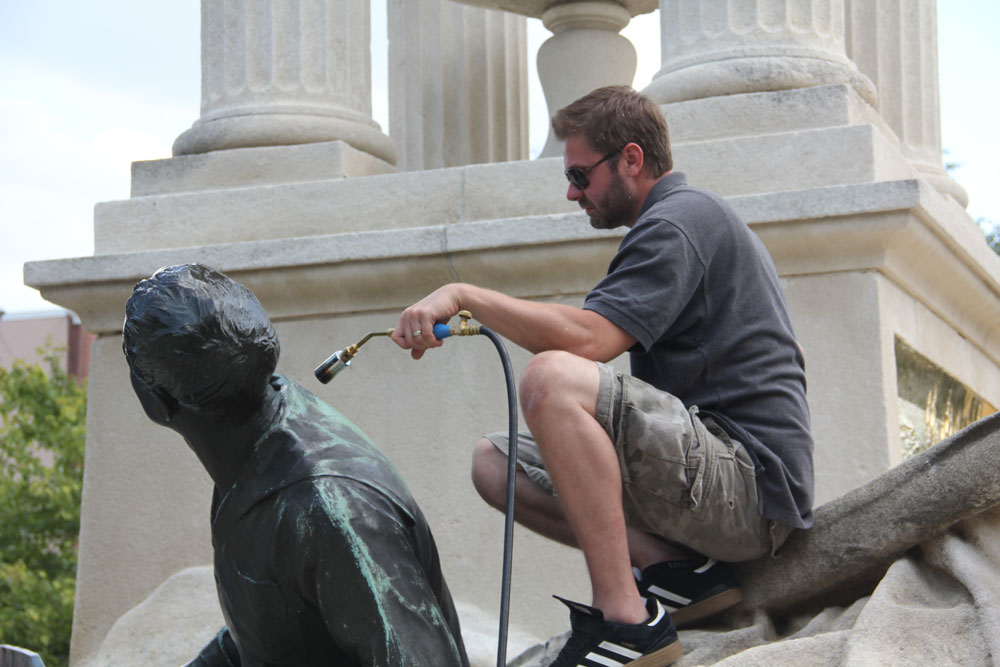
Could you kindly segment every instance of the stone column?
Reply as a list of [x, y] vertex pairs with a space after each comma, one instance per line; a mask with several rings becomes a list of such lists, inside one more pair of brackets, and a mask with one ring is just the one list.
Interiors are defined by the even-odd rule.
[[847, 57], [845, 49], [844, 0], [660, 0], [662, 68], [644, 91], [660, 104], [725, 95], [794, 89], [827, 84], [850, 84], [870, 105], [875, 103], [875, 87]]
[[395, 147], [371, 117], [370, 9], [368, 0], [303, 0], [299, 2], [275, 2], [256, 0], [202, 0], [202, 115], [189, 130], [180, 135], [173, 146], [175, 156], [237, 148], [305, 144], [341, 140], [359, 150], [392, 164], [396, 161]]
[[878, 90], [877, 109], [898, 137], [902, 151], [924, 178], [940, 192], [952, 196], [964, 207], [968, 204], [968, 196], [964, 189], [946, 173], [942, 163], [938, 60], [936, 0], [847, 0], [847, 53], [865, 75], [873, 81]]
[[389, 105], [391, 134], [399, 151], [399, 167], [405, 171], [528, 159], [528, 123], [526, 18], [511, 13], [456, 4], [450, 0], [389, 0]]
[[[630, 22], [630, 12], [617, 2], [572, 2], [549, 7], [542, 15], [543, 25], [554, 33], [538, 50], [537, 61], [539, 77], [545, 95], [550, 117], [558, 110], [594, 89], [605, 85], [618, 84], [631, 85], [635, 75], [637, 58], [634, 46], [618, 32]], [[551, 132], [539, 157], [552, 157], [561, 155], [560, 145]]]

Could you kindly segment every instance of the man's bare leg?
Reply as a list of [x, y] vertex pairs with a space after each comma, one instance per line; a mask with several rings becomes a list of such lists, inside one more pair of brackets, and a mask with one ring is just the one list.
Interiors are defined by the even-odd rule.
[[[568, 546], [579, 547], [563, 511], [560, 501], [548, 491], [531, 480], [518, 465], [515, 489], [515, 521], [533, 531]], [[476, 490], [487, 503], [501, 511], [505, 511], [508, 457], [486, 438], [476, 442], [473, 455], [472, 478]]]
[[595, 418], [599, 379], [598, 367], [592, 362], [564, 352], [546, 352], [535, 356], [526, 368], [521, 381], [521, 400], [524, 417], [538, 444], [543, 460], [561, 500], [562, 508], [578, 544], [584, 553], [592, 586], [593, 606], [601, 609], [608, 620], [638, 624], [648, 617], [635, 585], [632, 573], [627, 534], [622, 506], [620, 470], [616, 452], [608, 436]]
[[[547, 490], [537, 485], [518, 466], [517, 473], [515, 503], [515, 518], [518, 523], [539, 534], [569, 546], [579, 547], [559, 500]], [[473, 483], [481, 497], [490, 505], [501, 511], [505, 510], [506, 494], [507, 456], [487, 439], [483, 438], [474, 446], [472, 474]], [[627, 525], [627, 535], [631, 564], [641, 569], [666, 560], [676, 560], [688, 558], [690, 554], [642, 530]]]

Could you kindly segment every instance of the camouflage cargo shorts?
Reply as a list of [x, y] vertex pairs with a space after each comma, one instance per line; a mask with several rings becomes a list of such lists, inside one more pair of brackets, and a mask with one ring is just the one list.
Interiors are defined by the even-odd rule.
[[[754, 464], [744, 446], [727, 435], [710, 417], [700, 418], [697, 407], [686, 408], [678, 398], [599, 362], [600, 385], [596, 415], [616, 448], [622, 473], [623, 506], [627, 524], [719, 560], [737, 562], [776, 552], [792, 529], [760, 517]], [[538, 448], [530, 432], [518, 433], [517, 462], [531, 480], [552, 493], [556, 493]], [[502, 452], [508, 452], [506, 432], [486, 435]]]

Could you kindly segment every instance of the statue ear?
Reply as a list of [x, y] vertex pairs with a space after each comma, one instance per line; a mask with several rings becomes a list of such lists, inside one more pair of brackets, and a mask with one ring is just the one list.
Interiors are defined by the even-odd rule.
[[176, 411], [177, 404], [171, 397], [154, 390], [152, 394], [149, 406], [144, 405], [148, 416], [154, 421], [165, 424], [169, 423], [173, 415]]
[[177, 411], [178, 405], [176, 400], [147, 383], [134, 372], [130, 372], [130, 377], [133, 388], [147, 416], [153, 421], [160, 424], [168, 424], [173, 416]]

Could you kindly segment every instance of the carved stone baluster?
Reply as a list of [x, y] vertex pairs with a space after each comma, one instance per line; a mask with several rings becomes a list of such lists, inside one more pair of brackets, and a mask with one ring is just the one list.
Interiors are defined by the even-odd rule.
[[[544, 91], [550, 117], [558, 110], [594, 89], [605, 85], [616, 84], [630, 85], [634, 79], [637, 60], [634, 46], [618, 32], [630, 22], [630, 13], [619, 4], [612, 2], [573, 2], [550, 7], [542, 15], [543, 25], [554, 33], [538, 50], [537, 59], [539, 78]], [[539, 157], [554, 157], [562, 154], [560, 144], [551, 132]]]

